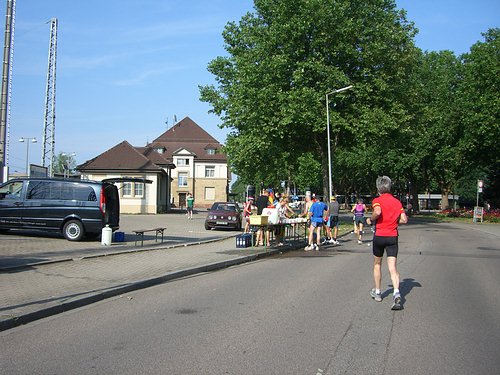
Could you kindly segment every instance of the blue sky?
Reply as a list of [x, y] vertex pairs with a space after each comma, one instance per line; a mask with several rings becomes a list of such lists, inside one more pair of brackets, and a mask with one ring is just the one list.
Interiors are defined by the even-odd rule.
[[[174, 114], [179, 121], [187, 115], [221, 142], [225, 141], [227, 130], [218, 128], [219, 118], [208, 113], [210, 106], [199, 101], [198, 85], [213, 83], [213, 78], [206, 68], [209, 61], [225, 53], [221, 34], [226, 23], [239, 20], [246, 12], [253, 10], [253, 0], [194, 0], [181, 2], [172, 0], [72, 0], [17, 0], [9, 154], [10, 171], [24, 171], [26, 159], [26, 145], [17, 141], [22, 137], [36, 137], [39, 143], [29, 145], [30, 163], [40, 164], [41, 158], [48, 49], [50, 28], [47, 22], [54, 17], [58, 19], [56, 126], [56, 153], [62, 152], [75, 153], [78, 164], [96, 156], [124, 140], [135, 146], [143, 146], [172, 126]], [[419, 31], [416, 42], [420, 48], [430, 51], [448, 49], [460, 54], [467, 52], [488, 28], [499, 26], [500, 4], [499, 0], [397, 0], [398, 7], [408, 10], [408, 19], [414, 21]], [[5, 13], [6, 0], [0, 0], [0, 9]]]

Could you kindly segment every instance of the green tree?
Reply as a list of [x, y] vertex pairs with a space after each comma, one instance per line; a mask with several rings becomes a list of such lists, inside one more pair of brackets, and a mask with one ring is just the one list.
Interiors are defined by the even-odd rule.
[[488, 177], [483, 178], [488, 181], [485, 199], [494, 201], [495, 206], [500, 206], [500, 191], [494, 188], [500, 186], [500, 145], [499, 141], [500, 135], [500, 28], [493, 28], [483, 34], [484, 40], [476, 43], [471, 47], [470, 52], [462, 56], [462, 79], [458, 91], [457, 99], [460, 113], [460, 124], [463, 130], [463, 135], [460, 144], [464, 157], [463, 170], [465, 174], [479, 177], [485, 173]]
[[309, 153], [304, 154], [300, 155], [297, 161], [297, 169], [295, 172], [295, 179], [294, 181], [297, 187], [300, 191], [304, 192], [308, 190], [319, 192], [322, 185], [321, 172], [321, 165], [314, 156], [313, 154]]
[[231, 193], [236, 194], [237, 194], [235, 198], [237, 200], [235, 201], [244, 202], [245, 200], [246, 184], [238, 177], [235, 182], [231, 185]]
[[65, 153], [60, 152], [60, 153], [56, 155], [55, 160], [54, 169], [54, 173], [58, 174], [67, 175], [71, 175], [75, 169], [77, 164], [73, 154]]
[[[225, 146], [234, 172], [251, 180], [274, 184], [281, 180], [296, 179], [293, 175], [299, 169], [300, 155], [312, 154], [321, 164], [324, 194], [328, 175], [326, 133], [325, 93], [354, 83], [355, 91], [332, 98], [336, 109], [331, 113], [332, 149], [335, 166], [335, 180], [352, 171], [370, 171], [369, 176], [375, 176], [384, 166], [374, 164], [382, 159], [372, 157], [374, 152], [380, 152], [385, 139], [405, 121], [406, 113], [398, 99], [406, 76], [413, 63], [414, 53], [413, 38], [415, 30], [402, 11], [398, 11], [394, 0], [296, 0], [255, 0], [255, 12], [246, 14], [238, 23], [229, 23], [222, 34], [228, 56], [218, 57], [209, 63], [208, 69], [215, 77], [217, 84], [200, 87], [201, 99], [212, 106], [212, 112], [221, 117], [221, 126], [231, 129]], [[365, 180], [368, 174], [358, 172]], [[376, 140], [377, 146], [369, 146]]]
[[456, 182], [461, 175], [464, 159], [460, 144], [463, 134], [459, 121], [457, 106], [457, 88], [460, 81], [460, 60], [450, 51], [442, 51], [440, 52], [426, 52], [422, 54], [418, 71], [417, 94], [418, 100], [413, 125], [414, 125], [412, 137], [410, 143], [412, 157], [417, 161], [421, 171], [420, 176], [424, 176], [427, 190], [431, 181], [437, 183], [443, 196], [442, 203], [443, 210], [449, 207], [448, 194], [452, 192]]

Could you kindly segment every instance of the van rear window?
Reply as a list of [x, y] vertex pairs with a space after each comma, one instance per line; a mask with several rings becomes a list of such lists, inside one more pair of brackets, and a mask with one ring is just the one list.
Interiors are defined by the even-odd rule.
[[92, 187], [84, 184], [74, 183], [68, 183], [57, 181], [29, 181], [26, 198], [28, 199], [49, 200], [65, 200], [88, 201], [97, 201], [96, 195]]

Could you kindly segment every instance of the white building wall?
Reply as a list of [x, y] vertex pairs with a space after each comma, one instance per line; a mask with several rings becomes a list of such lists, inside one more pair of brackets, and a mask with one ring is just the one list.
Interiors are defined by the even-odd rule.
[[196, 165], [195, 174], [195, 178], [205, 178], [205, 170], [207, 166], [211, 166], [215, 167], [214, 176], [213, 178], [218, 179], [223, 178], [223, 179], [227, 178], [227, 164], [204, 162], [197, 162]]

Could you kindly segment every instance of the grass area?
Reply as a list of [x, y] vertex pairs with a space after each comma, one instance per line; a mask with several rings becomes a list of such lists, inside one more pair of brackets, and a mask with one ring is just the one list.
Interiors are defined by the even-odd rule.
[[345, 222], [341, 222], [339, 226], [339, 235], [345, 234], [350, 232], [353, 231], [353, 224], [351, 220], [349, 223]]
[[[462, 216], [457, 217], [449, 216], [441, 214], [416, 214], [409, 218], [410, 221], [413, 218], [435, 222], [444, 222], [442, 223], [451, 222], [473, 223], [472, 216], [468, 217], [460, 217]], [[483, 220], [484, 223], [496, 224], [500, 224], [497, 218], [492, 218], [484, 217]]]

